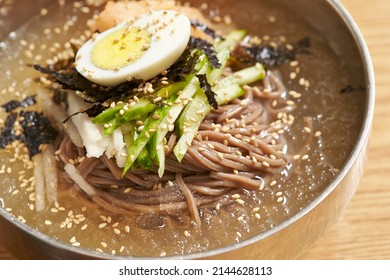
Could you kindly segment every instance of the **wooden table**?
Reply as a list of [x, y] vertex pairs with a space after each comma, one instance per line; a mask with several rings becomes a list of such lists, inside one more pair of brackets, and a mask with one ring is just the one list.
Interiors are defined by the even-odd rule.
[[[307, 252], [300, 258], [305, 259], [390, 259], [390, 150], [387, 145], [390, 138], [390, 130], [388, 126], [390, 122], [390, 12], [390, 0], [342, 0], [360, 28], [366, 40], [371, 52], [375, 68], [377, 85], [377, 98], [374, 121], [366, 170], [357, 193], [350, 204], [337, 223]], [[0, 259], [8, 259], [12, 257], [0, 246]]]

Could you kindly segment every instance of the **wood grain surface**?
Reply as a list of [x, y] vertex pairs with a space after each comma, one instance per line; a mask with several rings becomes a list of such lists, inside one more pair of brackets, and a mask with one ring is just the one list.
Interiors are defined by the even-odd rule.
[[[341, 0], [357, 23], [365, 38], [371, 53], [375, 69], [377, 93], [375, 113], [366, 169], [358, 190], [347, 209], [343, 213], [338, 222], [308, 251], [300, 259], [390, 259], [390, 150], [387, 143], [390, 139], [390, 98], [390, 0]], [[11, 255], [0, 246], [0, 259], [12, 259]]]

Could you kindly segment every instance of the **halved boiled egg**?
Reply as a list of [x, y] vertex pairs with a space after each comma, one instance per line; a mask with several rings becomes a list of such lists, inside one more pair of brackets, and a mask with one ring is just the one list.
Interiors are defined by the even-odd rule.
[[114, 86], [131, 79], [137, 79], [148, 80], [156, 76], [174, 64], [184, 51], [188, 43], [190, 37], [191, 27], [190, 20], [186, 16], [175, 11], [152, 11], [133, 20], [121, 23], [114, 27], [99, 34], [96, 34], [79, 49], [76, 55], [76, 68], [79, 73], [89, 80], [97, 84], [107, 86]]

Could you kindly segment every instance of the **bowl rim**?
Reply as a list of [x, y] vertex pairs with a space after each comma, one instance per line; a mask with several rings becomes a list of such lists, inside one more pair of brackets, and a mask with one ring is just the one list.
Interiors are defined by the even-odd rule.
[[[364, 148], [371, 132], [374, 111], [375, 97], [375, 81], [374, 68], [369, 50], [365, 40], [358, 26], [348, 11], [339, 0], [327, 0], [328, 3], [344, 22], [350, 33], [353, 37], [361, 57], [365, 74], [367, 89], [363, 122], [357, 141], [351, 153], [337, 175], [324, 191], [324, 192], [307, 205], [299, 212], [271, 229], [268, 230], [253, 237], [228, 246], [197, 253], [181, 255], [161, 257], [157, 258], [168, 259], [200, 259], [215, 256], [241, 248], [263, 240], [296, 222], [302, 218], [315, 208], [330, 195], [352, 168], [354, 163]], [[46, 235], [28, 226], [9, 213], [2, 207], [0, 207], [0, 216], [27, 234], [54, 248], [55, 248], [90, 258], [121, 260], [137, 259], [141, 260], [156, 259], [155, 257], [122, 256], [105, 253], [100, 253], [89, 249], [76, 247], [69, 244]]]

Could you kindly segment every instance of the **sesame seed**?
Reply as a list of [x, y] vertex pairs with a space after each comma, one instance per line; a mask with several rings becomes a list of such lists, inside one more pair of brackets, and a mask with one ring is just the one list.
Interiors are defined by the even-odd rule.
[[273, 16], [269, 16], [269, 19], [268, 17], [269, 22], [273, 23], [276, 22], [276, 18]]
[[277, 202], [280, 203], [284, 201], [284, 198], [282, 197], [278, 197]]
[[259, 213], [256, 213], [255, 216], [255, 218], [260, 219], [261, 219], [261, 217]]
[[302, 95], [302, 94], [295, 91], [289, 91], [289, 93], [292, 97], [296, 99], [301, 97]]
[[315, 132], [314, 136], [316, 137], [320, 137], [322, 135], [321, 131], [316, 131], [318, 132]]
[[224, 23], [228, 25], [232, 23], [232, 20], [230, 16], [229, 15], [225, 15], [223, 18]]
[[291, 100], [287, 100], [286, 103], [286, 104], [291, 106], [296, 104], [295, 103], [295, 102]]
[[309, 155], [306, 154], [302, 156], [302, 160], [306, 160], [309, 159]]
[[114, 222], [116, 223], [112, 224], [113, 229], [114, 228], [118, 226], [119, 224], [119, 222]]
[[107, 226], [107, 223], [101, 223], [101, 225], [100, 223], [98, 227], [101, 229]]
[[245, 203], [245, 201], [241, 199], [236, 199], [235, 201], [241, 205], [244, 205]]
[[20, 191], [17, 189], [13, 191], [11, 195], [15, 195], [19, 193]]
[[243, 235], [239, 232], [236, 232], [236, 234], [240, 239], [242, 236]]
[[207, 146], [211, 149], [215, 149], [215, 148], [211, 143], [207, 143]]
[[294, 80], [297, 76], [298, 75], [294, 72], [291, 72], [289, 76], [291, 80]]
[[124, 193], [128, 193], [133, 189], [129, 187], [125, 189], [124, 192]]
[[231, 197], [234, 199], [239, 199], [240, 198], [240, 194], [233, 194]]

